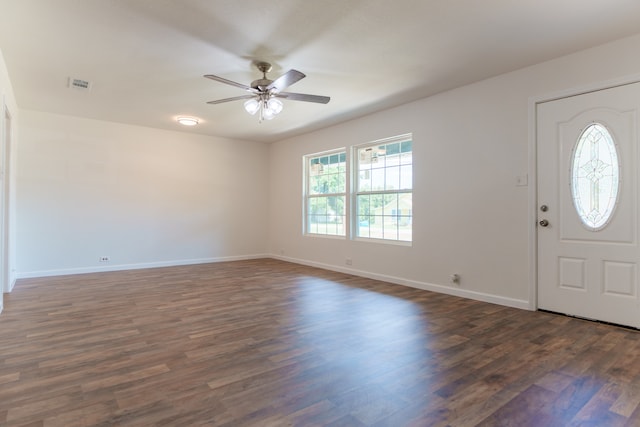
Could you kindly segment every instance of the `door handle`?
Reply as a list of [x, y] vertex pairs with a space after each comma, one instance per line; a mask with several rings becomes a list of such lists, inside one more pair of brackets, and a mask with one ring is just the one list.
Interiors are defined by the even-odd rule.
[[543, 219], [539, 221], [539, 225], [543, 227], [547, 227], [549, 224], [548, 220], [544, 219]]

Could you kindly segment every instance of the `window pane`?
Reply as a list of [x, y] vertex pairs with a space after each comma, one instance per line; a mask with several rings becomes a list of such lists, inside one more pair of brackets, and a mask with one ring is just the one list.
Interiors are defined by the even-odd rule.
[[360, 237], [369, 237], [370, 223], [370, 217], [367, 215], [359, 215], [358, 218], [357, 231], [356, 235]]
[[384, 223], [382, 215], [374, 215], [370, 217], [371, 221], [369, 230], [371, 235], [368, 237], [375, 238], [383, 238], [383, 229]]
[[398, 196], [395, 194], [389, 195], [385, 198], [385, 203], [382, 211], [384, 216], [388, 218], [393, 218], [397, 215], [398, 207]]
[[309, 158], [308, 189], [309, 195], [318, 194], [327, 194], [344, 193], [346, 190], [346, 153], [338, 154]]
[[404, 241], [412, 241], [412, 193], [402, 193], [398, 195], [398, 210], [396, 219], [398, 230], [398, 239]]
[[397, 240], [398, 240], [398, 232], [397, 227], [387, 223], [384, 228], [383, 237], [384, 239]]
[[370, 213], [370, 200], [371, 196], [367, 195], [358, 195], [357, 200], [358, 214], [361, 215], [368, 216]]
[[309, 199], [309, 206], [308, 210], [309, 214], [314, 215], [319, 215], [317, 214], [324, 215], [326, 212], [326, 197], [314, 197]]
[[357, 231], [357, 237], [362, 237], [369, 238], [370, 236], [370, 230], [368, 224], [370, 223], [361, 221], [358, 226]]
[[312, 194], [321, 194], [320, 181], [318, 176], [310, 176], [309, 179], [309, 193]]
[[386, 146], [382, 145], [375, 148], [374, 149], [374, 150], [372, 158], [372, 168], [384, 168], [386, 165], [385, 161], [386, 159]]
[[382, 211], [384, 204], [384, 195], [382, 194], [372, 194], [370, 200], [370, 208], [372, 212], [371, 213], [375, 215], [382, 215]]
[[412, 178], [413, 167], [410, 165], [404, 165], [400, 167], [400, 182], [399, 189], [412, 189], [413, 185], [413, 176]]
[[362, 237], [369, 237], [370, 217], [371, 210], [370, 207], [370, 195], [359, 195], [356, 199], [357, 210], [358, 214], [358, 225], [356, 229], [356, 235]]
[[401, 152], [404, 153], [411, 153], [412, 151], [412, 141], [410, 140], [406, 141], [403, 141], [401, 144]]
[[376, 191], [385, 190], [385, 169], [373, 169], [370, 171], [371, 179], [371, 190]]
[[335, 223], [331, 222], [327, 222], [326, 227], [326, 234], [333, 235], [335, 235], [337, 232], [337, 227]]
[[335, 202], [334, 201], [335, 211], [336, 215], [343, 217], [344, 217], [345, 213], [345, 202], [346, 196], [334, 196]]
[[363, 191], [370, 191], [371, 189], [371, 173], [370, 169], [365, 169], [367, 170], [360, 170], [358, 178], [358, 192]]
[[338, 168], [339, 172], [343, 172], [342, 173], [346, 172], [346, 153], [341, 153], [339, 156]]
[[400, 188], [400, 166], [394, 166], [386, 168], [385, 190], [396, 190]]
[[402, 153], [400, 156], [400, 163], [403, 165], [408, 165], [412, 164], [412, 153], [410, 152], [408, 153]]
[[386, 145], [386, 152], [387, 156], [391, 155], [395, 155], [399, 153], [400, 153], [400, 143], [392, 143]]
[[364, 148], [358, 149], [357, 155], [358, 157], [358, 162], [361, 167], [370, 167], [372, 161], [374, 150], [374, 148], [370, 147], [366, 148]]

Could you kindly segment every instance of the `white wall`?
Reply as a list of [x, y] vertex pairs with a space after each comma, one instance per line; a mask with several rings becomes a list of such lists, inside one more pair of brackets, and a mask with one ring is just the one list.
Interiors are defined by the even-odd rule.
[[[268, 146], [264, 144], [210, 137], [23, 110], [21, 114], [21, 135], [18, 158], [17, 239], [18, 270], [21, 277], [192, 263], [263, 256], [267, 250], [268, 166]], [[100, 256], [110, 256], [110, 263], [99, 262]]]
[[[640, 73], [640, 57], [637, 53], [640, 35], [474, 84], [329, 128], [271, 145], [271, 197], [270, 252], [276, 257], [406, 284], [524, 308], [530, 306], [530, 207], [529, 187], [516, 187], [516, 177], [529, 173], [529, 110], [531, 98]], [[302, 155], [353, 145], [410, 132], [414, 135], [414, 241], [412, 247], [406, 247], [342, 239], [306, 237], [302, 235]], [[459, 288], [449, 282], [451, 273], [460, 273], [462, 280]], [[352, 267], [345, 267], [345, 258], [353, 259]]]

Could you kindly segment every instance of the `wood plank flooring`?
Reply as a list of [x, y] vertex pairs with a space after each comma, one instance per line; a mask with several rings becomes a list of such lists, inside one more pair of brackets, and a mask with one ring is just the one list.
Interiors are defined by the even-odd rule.
[[267, 259], [191, 266], [20, 280], [12, 294], [5, 296], [5, 310], [0, 317], [0, 425], [5, 426], [572, 426], [640, 426], [640, 334], [634, 331], [545, 313], [523, 311]]

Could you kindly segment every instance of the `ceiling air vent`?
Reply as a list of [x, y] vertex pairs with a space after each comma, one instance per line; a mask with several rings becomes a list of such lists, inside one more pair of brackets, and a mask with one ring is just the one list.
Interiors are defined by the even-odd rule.
[[70, 77], [69, 80], [68, 86], [71, 88], [79, 89], [80, 90], [89, 90], [91, 85], [92, 84], [88, 81], [84, 80]]

